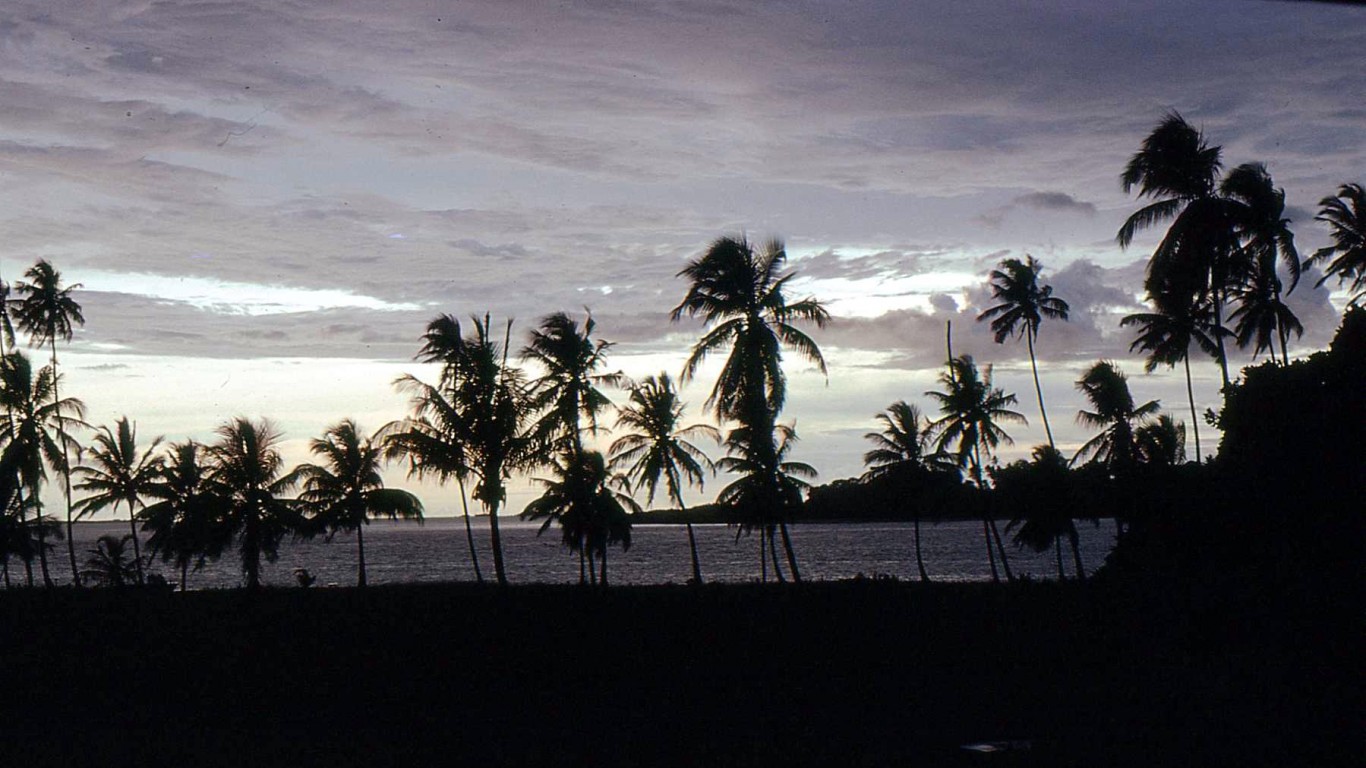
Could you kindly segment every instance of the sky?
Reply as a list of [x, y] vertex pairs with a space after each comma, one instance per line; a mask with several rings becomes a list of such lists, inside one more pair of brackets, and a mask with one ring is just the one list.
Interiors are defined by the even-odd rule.
[[[994, 365], [995, 383], [1018, 395], [1028, 426], [1013, 426], [1000, 460], [1018, 459], [1044, 440], [1023, 343], [996, 344], [974, 317], [991, 304], [985, 276], [1000, 259], [1031, 254], [1045, 264], [1044, 281], [1073, 306], [1070, 322], [1045, 322], [1037, 348], [1045, 398], [1059, 446], [1069, 453], [1091, 436], [1073, 419], [1082, 402], [1073, 382], [1097, 359], [1117, 360], [1138, 400], [1154, 399], [1188, 422], [1180, 372], [1145, 373], [1117, 319], [1140, 309], [1142, 273], [1157, 232], [1121, 251], [1113, 234], [1140, 202], [1122, 191], [1118, 173], [1159, 118], [1176, 109], [1223, 149], [1226, 166], [1261, 160], [1284, 190], [1302, 254], [1327, 244], [1326, 229], [1312, 219], [1320, 199], [1366, 174], [1366, 7], [1254, 0], [994, 3], [888, 2], [428, 2], [380, 1], [54, 3], [8, 0], [0, 11], [0, 274], [8, 282], [41, 257], [76, 284], [87, 322], [60, 351], [64, 390], [82, 399], [95, 426], [134, 418], [141, 438], [206, 439], [232, 416], [268, 417], [284, 430], [287, 461], [306, 461], [308, 440], [345, 416], [372, 430], [407, 411], [391, 382], [404, 372], [432, 380], [436, 371], [412, 361], [425, 323], [439, 313], [516, 318], [514, 344], [546, 313], [592, 311], [614, 367], [632, 376], [678, 370], [702, 326], [667, 318], [687, 289], [677, 272], [722, 234], [784, 239], [793, 271], [793, 298], [819, 297], [834, 315], [829, 328], [812, 332], [830, 364], [828, 377], [790, 358], [790, 399], [782, 417], [802, 436], [793, 456], [817, 466], [823, 482], [858, 474], [875, 414], [901, 398], [929, 411], [942, 360], [945, 322], [952, 320], [955, 351]], [[1347, 298], [1312, 275], [1289, 298], [1308, 330], [1291, 354], [1326, 346]], [[1217, 407], [1217, 367], [1195, 364], [1197, 407]], [[437, 515], [456, 509], [450, 491], [413, 485]], [[684, 393], [696, 421], [711, 383], [706, 368]], [[508, 509], [518, 512], [534, 493], [524, 480], [511, 489]]]

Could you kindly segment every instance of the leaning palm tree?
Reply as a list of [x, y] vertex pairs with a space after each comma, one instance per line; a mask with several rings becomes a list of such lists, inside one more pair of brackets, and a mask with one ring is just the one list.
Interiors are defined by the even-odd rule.
[[218, 441], [206, 448], [210, 462], [209, 490], [224, 501], [224, 524], [230, 538], [237, 542], [245, 584], [248, 589], [259, 589], [261, 557], [273, 562], [277, 555], [279, 542], [287, 535], [300, 533], [303, 519], [295, 502], [279, 497], [295, 485], [297, 477], [283, 472], [283, 461], [278, 449], [282, 434], [266, 419], [254, 422], [244, 417], [238, 417], [217, 428]]
[[758, 249], [746, 238], [722, 237], [713, 242], [702, 256], [688, 264], [678, 275], [690, 279], [689, 291], [670, 315], [675, 322], [685, 315], [701, 318], [709, 328], [692, 349], [681, 374], [684, 382], [692, 378], [704, 360], [729, 348], [729, 353], [706, 404], [721, 419], [736, 421], [745, 432], [745, 461], [764, 478], [753, 487], [772, 494], [772, 499], [733, 494], [730, 498], [754, 501], [777, 517], [767, 523], [779, 528], [794, 581], [801, 581], [786, 522], [790, 512], [790, 495], [782, 491], [777, 420], [786, 400], [786, 378], [782, 368], [782, 351], [786, 345], [826, 372], [825, 361], [814, 341], [793, 324], [804, 321], [823, 328], [830, 318], [826, 309], [813, 297], [790, 303], [786, 292], [795, 272], [784, 272], [787, 256], [782, 242], [775, 239]]
[[89, 555], [81, 574], [94, 585], [120, 589], [133, 583], [142, 583], [140, 567], [135, 567], [136, 557], [131, 562], [126, 559], [129, 539], [134, 538], [131, 534], [125, 534], [121, 537], [110, 535], [100, 536], [95, 549], [88, 550]]
[[[1018, 402], [1015, 396], [993, 386], [991, 367], [987, 367], [985, 375], [980, 375], [971, 356], [964, 355], [948, 360], [948, 370], [939, 377], [944, 391], [930, 391], [925, 393], [939, 404], [941, 418], [930, 423], [926, 438], [932, 440], [938, 451], [953, 454], [959, 467], [968, 470], [977, 488], [985, 490], [986, 486], [983, 474], [984, 461], [1002, 441], [1009, 444], [1014, 440], [998, 425], [1003, 422], [1028, 423], [1023, 415], [1009, 408]], [[992, 549], [993, 540], [1008, 581], [1014, 579], [992, 514], [988, 510], [983, 517], [984, 533], [993, 580], [999, 582], [999, 575]]]
[[[522, 513], [523, 518], [529, 520], [544, 519], [538, 533], [544, 533], [554, 523], [560, 523], [563, 543], [572, 551], [586, 553], [589, 578], [604, 587], [608, 585], [608, 550], [610, 545], [619, 544], [625, 552], [631, 546], [631, 513], [639, 510], [629, 496], [612, 487], [622, 483], [614, 479], [602, 454], [596, 451], [566, 451], [550, 462], [555, 477], [536, 480], [544, 489], [542, 495], [528, 504]], [[580, 582], [584, 583], [584, 573], [581, 567]]]
[[[636, 492], [644, 488], [647, 492], [647, 504], [653, 503], [660, 480], [664, 481], [667, 498], [680, 509], [686, 509], [681, 494], [684, 483], [703, 487], [704, 471], [715, 472], [715, 465], [690, 439], [694, 436], [704, 436], [720, 443], [720, 433], [714, 426], [699, 423], [684, 427], [679, 426], [684, 408], [667, 373], [662, 372], [657, 376], [647, 376], [642, 382], [630, 384], [627, 404], [618, 409], [616, 428], [634, 430], [616, 439], [609, 448], [612, 469], [625, 471], [626, 476], [633, 479]], [[691, 522], [686, 522], [694, 583], [703, 582], [695, 535]]]
[[136, 426], [123, 416], [116, 423], [117, 433], [105, 425], [94, 438], [94, 445], [88, 450], [90, 463], [75, 470], [84, 477], [75, 488], [90, 494], [76, 504], [80, 518], [111, 507], [115, 512], [121, 504], [127, 507], [138, 584], [145, 583], [141, 551], [137, 535], [138, 509], [157, 482], [163, 459], [155, 453], [162, 439], [159, 435], [139, 456], [136, 435]]
[[1196, 462], [1203, 460], [1198, 427], [1198, 419], [1194, 397], [1189, 355], [1190, 346], [1194, 344], [1207, 354], [1218, 357], [1217, 336], [1229, 334], [1226, 330], [1210, 321], [1210, 314], [1200, 306], [1179, 298], [1170, 301], [1160, 295], [1154, 300], [1156, 312], [1127, 315], [1120, 322], [1121, 327], [1138, 326], [1138, 337], [1130, 344], [1130, 351], [1145, 351], [1149, 353], [1144, 366], [1145, 372], [1151, 373], [1162, 363], [1172, 369], [1179, 361], [1184, 366], [1196, 451]]
[[[58, 364], [56, 342], [58, 338], [68, 342], [73, 338], [73, 325], [84, 325], [84, 319], [81, 306], [70, 296], [81, 284], [63, 287], [61, 275], [45, 260], [40, 260], [23, 274], [28, 282], [20, 282], [13, 287], [23, 298], [13, 300], [15, 318], [19, 327], [29, 335], [31, 344], [35, 346], [49, 345], [51, 352], [51, 366], [54, 372], [51, 396], [54, 403], [61, 399], [58, 390]], [[68, 549], [74, 582], [79, 586], [80, 578], [72, 537], [73, 511], [70, 458], [69, 453], [73, 450], [79, 454], [79, 446], [62, 438], [61, 445], [65, 500]]]
[[0, 358], [0, 398], [3, 402], [4, 413], [0, 421], [0, 465], [11, 467], [18, 473], [27, 504], [21, 501], [20, 508], [25, 510], [30, 503], [35, 510], [39, 546], [37, 551], [45, 586], [52, 586], [47, 557], [47, 536], [51, 529], [45, 522], [40, 490], [47, 477], [47, 468], [60, 473], [67, 470], [66, 456], [81, 449], [69, 432], [74, 428], [83, 425], [84, 403], [74, 398], [56, 399], [57, 376], [52, 366], [45, 366], [34, 373], [31, 362], [22, 352], [15, 350]]
[[1287, 338], [1291, 332], [1298, 338], [1303, 336], [1304, 328], [1299, 319], [1283, 300], [1280, 280], [1276, 273], [1275, 263], [1264, 258], [1258, 260], [1256, 268], [1244, 283], [1230, 292], [1238, 305], [1228, 318], [1234, 324], [1233, 333], [1240, 348], [1252, 346], [1254, 357], [1267, 350], [1275, 361], [1275, 342], [1279, 340], [1282, 364], [1288, 366]]
[[1136, 406], [1128, 386], [1126, 376], [1116, 365], [1108, 361], [1099, 361], [1086, 371], [1076, 385], [1094, 410], [1080, 410], [1076, 419], [1082, 424], [1102, 430], [1097, 435], [1083, 444], [1074, 457], [1074, 463], [1089, 457], [1105, 466], [1113, 477], [1126, 475], [1138, 461], [1135, 430], [1147, 423], [1160, 409], [1159, 401], [1153, 400]]
[[194, 441], [170, 444], [157, 477], [146, 493], [156, 501], [144, 508], [141, 516], [144, 531], [148, 533], [148, 544], [150, 556], [172, 561], [180, 572], [180, 590], [186, 592], [190, 565], [199, 571], [209, 559], [216, 560], [230, 543], [230, 532], [226, 524], [227, 516], [226, 500], [214, 493], [209, 481], [210, 468], [206, 463], [206, 449]]
[[419, 499], [408, 491], [383, 487], [381, 472], [382, 454], [378, 437], [362, 438], [354, 420], [345, 419], [326, 430], [323, 436], [310, 442], [310, 451], [324, 460], [322, 465], [306, 464], [297, 468], [294, 473], [303, 483], [298, 499], [311, 515], [311, 523], [327, 531], [329, 538], [339, 531], [356, 532], [358, 568], [357, 587], [366, 587], [367, 581], [364, 542], [364, 529], [371, 517], [381, 516], [396, 519], [400, 517], [422, 521], [423, 507]]
[[1239, 305], [1229, 320], [1237, 320], [1236, 331], [1239, 347], [1244, 348], [1256, 341], [1254, 355], [1269, 349], [1274, 359], [1272, 340], [1279, 337], [1283, 363], [1289, 365], [1285, 338], [1292, 331], [1302, 336], [1303, 327], [1282, 299], [1282, 283], [1277, 273], [1277, 261], [1282, 262], [1291, 281], [1283, 293], [1293, 292], [1301, 274], [1302, 266], [1285, 211], [1285, 194], [1283, 189], [1276, 188], [1265, 166], [1259, 163], [1247, 163], [1231, 170], [1220, 183], [1220, 193], [1229, 203], [1238, 237], [1240, 277], [1230, 290], [1230, 295]]
[[544, 374], [532, 382], [529, 406], [542, 414], [532, 429], [533, 436], [548, 452], [567, 451], [576, 456], [583, 451], [583, 434], [596, 435], [599, 430], [597, 417], [612, 404], [599, 387], [618, 386], [623, 380], [622, 374], [603, 371], [610, 342], [591, 338], [596, 325], [591, 315], [587, 316], [581, 330], [567, 313], [557, 312], [543, 318], [539, 327], [530, 332], [530, 342], [522, 351], [522, 359], [540, 365]]
[[403, 376], [395, 382], [396, 388], [412, 396], [413, 420], [437, 419], [463, 453], [462, 461], [476, 481], [472, 496], [483, 504], [490, 517], [490, 532], [496, 577], [500, 586], [507, 583], [497, 514], [506, 496], [506, 483], [512, 474], [528, 464], [534, 453], [534, 442], [525, 428], [529, 413], [527, 387], [523, 371], [508, 363], [508, 345], [512, 324], [509, 320], [502, 343], [491, 337], [488, 315], [482, 319], [475, 317], [473, 333], [457, 342], [451, 341], [440, 350], [443, 366], [443, 381], [440, 388], [432, 387], [411, 376]]
[[[864, 437], [876, 446], [864, 454], [863, 461], [867, 469], [863, 478], [870, 479], [895, 476], [925, 470], [926, 463], [922, 448], [924, 441], [923, 426], [926, 421], [916, 406], [898, 400], [876, 416], [883, 426], [882, 431], [866, 433]], [[926, 582], [930, 581], [923, 562], [920, 537], [921, 510], [918, 504], [913, 507], [913, 515], [916, 563], [920, 580]]]
[[1356, 293], [1349, 302], [1354, 305], [1366, 295], [1366, 191], [1361, 184], [1350, 183], [1340, 186], [1336, 196], [1325, 197], [1320, 202], [1320, 210], [1315, 219], [1328, 225], [1333, 244], [1317, 251], [1306, 263], [1318, 266], [1323, 265], [1324, 275], [1317, 283], [1321, 285], [1331, 277], [1336, 277], [1338, 284], [1350, 283], [1349, 291]]
[[1043, 317], [1068, 320], [1069, 306], [1066, 301], [1052, 296], [1052, 286], [1039, 284], [1038, 279], [1043, 267], [1031, 255], [1023, 262], [1017, 259], [1006, 259], [989, 275], [992, 297], [1002, 302], [986, 310], [978, 316], [978, 322], [991, 319], [990, 325], [997, 343], [1002, 343], [1012, 335], [1023, 335], [1027, 341], [1034, 381], [1042, 419], [1049, 445], [1054, 446], [1054, 440], [1044, 406], [1035, 353], [1035, 342]]

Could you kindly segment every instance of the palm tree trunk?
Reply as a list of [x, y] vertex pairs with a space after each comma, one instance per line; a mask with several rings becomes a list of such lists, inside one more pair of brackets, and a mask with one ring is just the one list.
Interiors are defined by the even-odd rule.
[[[1225, 390], [1230, 386], [1230, 380], [1228, 369], [1227, 357], [1223, 333], [1215, 333], [1218, 352], [1218, 360], [1221, 371], [1223, 386]], [[1222, 293], [1216, 289], [1213, 293], [1213, 309], [1216, 328], [1222, 328]]]
[[586, 556], [584, 551], [581, 547], [578, 552], [579, 566], [579, 585], [582, 586], [587, 584], [586, 562]]
[[490, 521], [491, 543], [494, 559], [495, 573], [497, 581], [500, 586], [507, 586], [507, 581], [504, 564], [500, 533], [497, 519], [498, 503], [485, 504], [489, 511]]
[[1074, 559], [1074, 568], [1076, 572], [1076, 577], [1078, 581], [1085, 581], [1085, 573], [1082, 562], [1079, 546], [1079, 537], [1075, 529], [1069, 533], [1069, 537]]
[[[81, 586], [81, 582], [74, 547], [72, 497], [71, 474], [65, 432], [60, 421], [58, 430], [63, 462], [62, 470], [66, 504], [66, 528], [68, 548], [73, 577], [73, 582], [77, 587]], [[59, 379], [57, 354], [55, 344], [55, 334], [50, 336], [53, 372], [53, 400], [54, 404], [60, 401], [58, 386]], [[141, 568], [139, 564], [139, 575], [141, 579]]]
[[1065, 575], [1063, 565], [1061, 535], [1055, 535], [1054, 540], [1054, 544], [1058, 577], [1059, 581], [1065, 581]]
[[[989, 523], [990, 518], [989, 512], [983, 510], [983, 523], [984, 537], [991, 570], [993, 583], [999, 583], [1000, 579], [992, 546], [991, 527]], [[973, 478], [978, 489], [984, 493], [978, 448], [974, 444], [972, 458], [972, 470]]]
[[145, 585], [145, 579], [136, 524], [136, 520], [134, 512], [134, 505], [130, 503], [129, 507], [130, 511], [130, 530], [134, 549], [136, 570], [139, 585]]
[[48, 565], [45, 527], [43, 523], [43, 508], [39, 489], [35, 488], [30, 492], [35, 504], [35, 517], [38, 528], [39, 547], [38, 552], [40, 564], [40, 569], [45, 588], [52, 588], [54, 585], [51, 578]]
[[[27, 529], [26, 505], [24, 499], [22, 489], [22, 484], [19, 484], [18, 501], [21, 527], [26, 543], [26, 549], [29, 538], [29, 533]], [[31, 589], [34, 585], [34, 576], [31, 556], [24, 556], [22, 559], [24, 563], [26, 573], [27, 585]]]
[[187, 590], [188, 568], [188, 560], [186, 560], [181, 562], [181, 577], [180, 590], [183, 594]]
[[802, 581], [788, 529], [785, 522], [779, 522], [779, 529], [789, 567], [794, 584]]
[[1000, 579], [992, 546], [991, 532], [985, 516], [983, 520], [984, 539], [990, 565], [993, 583], [999, 583]]
[[467, 541], [471, 559], [475, 574], [477, 583], [482, 584], [483, 579], [473, 535], [467, 500], [466, 490], [462, 478], [457, 477], [457, 481], [461, 498], [464, 524], [467, 536]]
[[777, 545], [774, 539], [774, 530], [770, 527], [767, 532], [768, 542], [768, 549], [772, 563], [773, 570], [776, 580], [780, 583], [786, 583], [787, 579], [782, 570], [776, 554]]
[[254, 512], [249, 513], [245, 522], [241, 558], [247, 589], [256, 591], [260, 586], [259, 570], [260, 560], [260, 551], [257, 522]]
[[608, 586], [608, 545], [603, 545], [601, 552], [601, 556], [600, 569], [601, 573], [599, 581], [600, 585], [604, 588]]
[[1027, 341], [1037, 398], [1039, 403], [1042, 420], [1050, 447], [1055, 448], [1054, 440], [1049, 422], [1046, 414], [1036, 361], [1034, 346], [1034, 337], [1035, 333], [1032, 328], [1027, 328]]
[[915, 549], [916, 561], [921, 582], [929, 582], [930, 580], [925, 569], [923, 562], [921, 546], [921, 517], [918, 504], [915, 509], [913, 518], [914, 526]]
[[689, 522], [685, 524], [688, 536], [691, 556], [693, 575], [693, 582], [699, 585], [703, 583], [695, 535], [691, 522]]
[[1198, 423], [1198, 419], [1194, 400], [1191, 374], [1190, 369], [1189, 357], [1188, 352], [1183, 358], [1185, 370], [1188, 394], [1191, 409], [1192, 423], [1196, 448], [1196, 464], [1203, 462], [1203, 455], [1201, 450]]
[[588, 570], [591, 586], [596, 586], [598, 582], [597, 569], [597, 565], [594, 553], [590, 546], [586, 547], [588, 563]]
[[363, 521], [357, 528], [358, 564], [358, 587], [363, 588], [367, 586], [366, 562], [365, 559], [363, 535], [365, 522]]
[[759, 537], [760, 545], [761, 583], [767, 583], [768, 579], [767, 564], [766, 536], [761, 528]]
[[1283, 325], [1278, 321], [1277, 326], [1277, 330], [1280, 342], [1283, 366], [1288, 368], [1287, 335], [1288, 335]]
[[[997, 553], [999, 557], [1008, 582], [1013, 580], [1013, 575], [1010, 568], [997, 526], [988, 506], [984, 513], [984, 522], [986, 526], [988, 552], [990, 557], [993, 537], [995, 542]], [[978, 488], [985, 493], [984, 481], [982, 475], [980, 455], [980, 449], [979, 445], [973, 445], [973, 465], [974, 477]], [[992, 564], [993, 582], [1000, 582], [994, 560]], [[990, 504], [989, 497], [986, 503]]]
[[1010, 567], [999, 531], [994, 518], [989, 517], [990, 529], [995, 541], [997, 551], [1001, 561], [1002, 567], [1005, 573], [1007, 582], [1013, 582], [1013, 574]]

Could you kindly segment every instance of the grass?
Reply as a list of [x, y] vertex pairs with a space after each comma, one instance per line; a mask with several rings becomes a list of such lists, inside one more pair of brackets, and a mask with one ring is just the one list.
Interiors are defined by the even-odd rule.
[[[575, 587], [450, 585], [174, 594], [61, 590], [0, 593], [4, 724], [28, 764], [363, 765], [485, 764], [498, 765], [1005, 765], [1346, 764], [1360, 757], [1359, 613], [1329, 594], [1281, 596], [1157, 592], [1113, 584], [927, 585], [865, 581], [786, 586], [618, 587], [603, 591]], [[1030, 751], [980, 756], [960, 749], [963, 743], [1029, 739]]]

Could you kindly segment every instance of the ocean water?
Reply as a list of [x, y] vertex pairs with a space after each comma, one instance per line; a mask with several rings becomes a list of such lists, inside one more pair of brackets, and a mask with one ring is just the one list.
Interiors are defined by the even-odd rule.
[[[890, 575], [905, 580], [916, 579], [913, 525], [906, 523], [818, 524], [790, 525], [793, 546], [804, 579], [829, 580]], [[370, 584], [469, 581], [475, 580], [462, 520], [445, 518], [419, 523], [373, 521], [365, 531], [367, 574]], [[641, 525], [633, 528], [630, 550], [613, 549], [609, 552], [609, 578], [615, 584], [683, 584], [692, 575], [686, 530], [682, 525]], [[561, 545], [557, 527], [538, 537], [539, 524], [500, 518], [507, 575], [512, 583], [574, 583], [580, 574], [578, 556]], [[262, 564], [262, 581], [271, 586], [295, 586], [295, 568], [304, 568], [317, 577], [316, 586], [353, 585], [356, 581], [356, 536], [340, 534], [333, 538], [282, 542], [276, 562]], [[922, 523], [922, 552], [928, 574], [937, 581], [988, 581], [990, 574], [980, 522]], [[740, 582], [760, 579], [759, 539], [723, 525], [696, 525], [695, 529], [703, 576], [707, 581]], [[233, 588], [242, 582], [237, 554], [231, 553], [188, 576], [189, 589]], [[1079, 523], [1081, 557], [1088, 574], [1101, 565], [1113, 543], [1114, 527], [1107, 521], [1098, 526]], [[1052, 550], [1039, 554], [1015, 547], [1000, 524], [1013, 571], [1039, 579], [1056, 579], [1056, 564]], [[129, 533], [127, 522], [86, 522], [76, 524], [75, 539], [78, 561], [83, 562], [99, 535]], [[493, 565], [486, 517], [472, 520], [480, 565], [485, 579], [492, 580]], [[53, 579], [64, 584], [70, 577], [66, 545], [62, 541], [49, 559]], [[172, 564], [155, 561], [150, 568], [176, 583], [180, 574]], [[17, 561], [10, 564], [11, 580], [22, 581], [24, 568]], [[1064, 567], [1072, 577], [1071, 550], [1064, 547]], [[779, 560], [787, 569], [780, 543]]]

